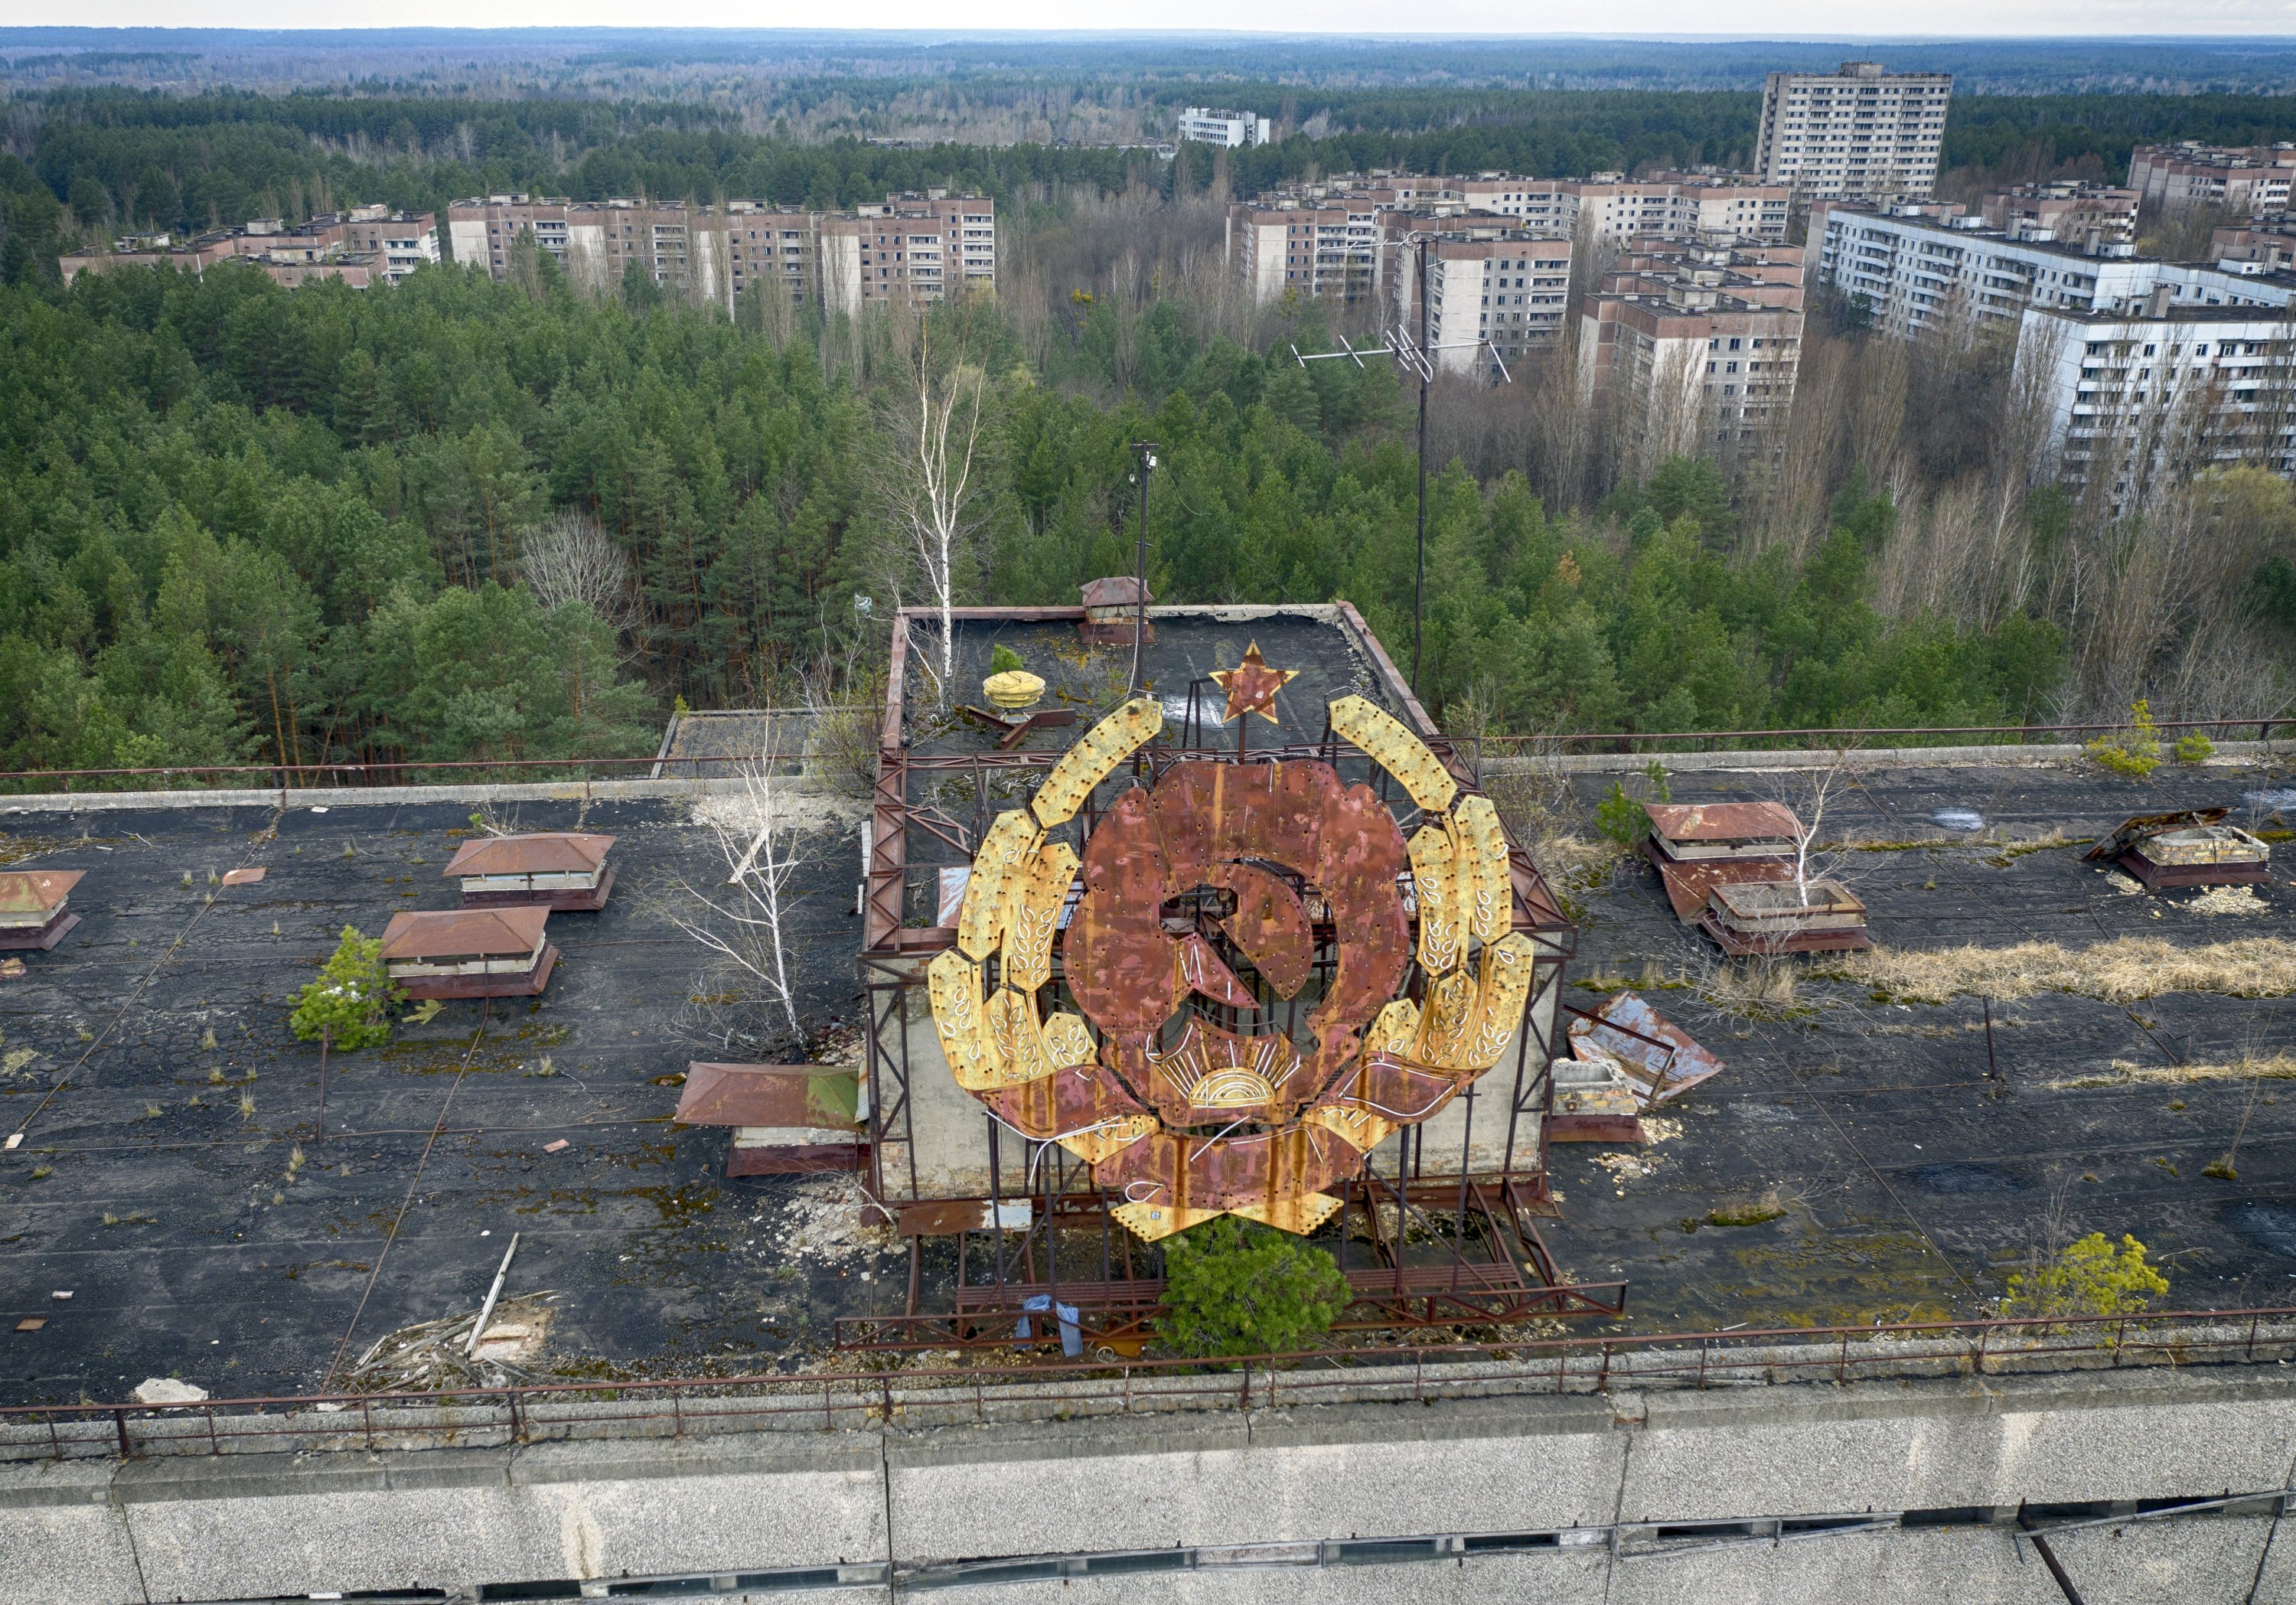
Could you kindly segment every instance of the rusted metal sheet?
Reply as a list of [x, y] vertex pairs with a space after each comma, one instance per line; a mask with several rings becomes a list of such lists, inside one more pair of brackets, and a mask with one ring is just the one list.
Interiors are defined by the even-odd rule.
[[1103, 1032], [1143, 1041], [1172, 1014], [1179, 995], [1178, 970], [1160, 919], [1167, 872], [1147, 790], [1136, 787], [1122, 795], [1093, 832], [1081, 864], [1086, 890], [1062, 942], [1069, 987], [1082, 1011]]
[[381, 955], [385, 961], [502, 958], [529, 955], [541, 945], [550, 910], [537, 906], [456, 911], [405, 911], [393, 914], [384, 930]]
[[983, 1100], [999, 1118], [1033, 1140], [1057, 1142], [1086, 1162], [1098, 1162], [1121, 1148], [1149, 1134], [1157, 1127], [1155, 1118], [1100, 1066], [1089, 1064], [1067, 1068], [1048, 1077], [987, 1093]]
[[1705, 910], [1710, 895], [1717, 886], [1791, 880], [1792, 871], [1785, 860], [1779, 858], [1677, 860], [1655, 848], [1649, 855], [1658, 870], [1670, 905], [1681, 921], [1694, 924]]
[[1252, 1010], [1259, 1001], [1221, 958], [1212, 951], [1201, 936], [1192, 932], [1180, 939], [1177, 955], [1182, 988], [1238, 1009]]
[[1618, 1062], [1630, 1079], [1638, 1082], [1645, 1108], [1668, 1101], [1723, 1070], [1722, 1061], [1633, 992], [1620, 992], [1610, 998], [1591, 1014], [1576, 1011], [1566, 1031], [1575, 1056], [1584, 1056], [1584, 1046], [1598, 1050]]
[[1235, 898], [1235, 912], [1219, 922], [1221, 929], [1260, 973], [1278, 998], [1288, 999], [1297, 995], [1312, 972], [1313, 935], [1300, 898], [1283, 880], [1252, 865], [1234, 863], [1212, 865], [1206, 882], [1229, 890]]
[[1640, 1118], [1632, 1115], [1602, 1114], [1565, 1114], [1551, 1116], [1546, 1122], [1547, 1141], [1555, 1143], [1596, 1142], [1609, 1144], [1641, 1144], [1648, 1140]]
[[853, 1128], [860, 1119], [859, 1071], [856, 1068], [814, 1065], [774, 1066], [693, 1061], [687, 1066], [686, 1079], [674, 1119], [680, 1124], [741, 1126]]
[[1693, 844], [1792, 843], [1800, 833], [1800, 824], [1791, 809], [1777, 802], [1683, 804], [1645, 803], [1644, 807], [1656, 832], [1671, 843]]
[[545, 874], [594, 874], [600, 870], [617, 839], [611, 835], [570, 832], [546, 832], [512, 836], [482, 838], [463, 841], [441, 873], [444, 878], [487, 878]]
[[1391, 815], [1367, 785], [1348, 787], [1326, 811], [1314, 879], [1330, 901], [1339, 949], [1339, 962], [1324, 999], [1310, 1016], [1323, 1069], [1334, 1072], [1358, 1044], [1357, 1033], [1397, 992], [1412, 958], [1410, 932], [1396, 882], [1408, 855]]
[[1297, 760], [1264, 764], [1228, 764], [1198, 760], [1174, 764], [1157, 782], [1153, 803], [1168, 896], [1210, 882], [1212, 869], [1222, 864], [1254, 857], [1308, 872], [1316, 864], [1321, 834], [1340, 790], [1336, 774], [1322, 763]]

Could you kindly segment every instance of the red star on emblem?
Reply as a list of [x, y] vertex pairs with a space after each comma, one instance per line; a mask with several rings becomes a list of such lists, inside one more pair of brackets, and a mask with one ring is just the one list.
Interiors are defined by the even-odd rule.
[[1249, 645], [1238, 667], [1232, 670], [1214, 670], [1210, 677], [1226, 692], [1227, 702], [1222, 723], [1255, 711], [1272, 723], [1279, 722], [1275, 708], [1275, 694], [1300, 671], [1274, 669], [1266, 663], [1255, 641]]

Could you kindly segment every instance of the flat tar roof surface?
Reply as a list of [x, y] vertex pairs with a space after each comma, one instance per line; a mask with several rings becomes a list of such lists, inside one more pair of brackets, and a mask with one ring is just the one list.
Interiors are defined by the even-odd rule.
[[[291, 1000], [348, 923], [376, 936], [394, 910], [456, 906], [439, 869], [472, 830], [471, 805], [201, 807], [0, 816], [6, 853], [37, 866], [86, 870], [71, 900], [81, 927], [0, 987], [0, 1124], [28, 1134], [0, 1163], [0, 1396], [11, 1401], [121, 1397], [145, 1378], [177, 1374], [224, 1397], [315, 1389], [340, 1349], [352, 1360], [386, 1331], [477, 1306], [513, 1231], [523, 1233], [507, 1291], [559, 1290], [553, 1349], [593, 1357], [596, 1375], [639, 1363], [689, 1372], [735, 1353], [744, 1370], [835, 1308], [868, 1257], [832, 1266], [794, 1244], [824, 1185], [723, 1181], [726, 1132], [668, 1126], [688, 1060], [750, 1058], [708, 1037], [693, 1004], [702, 954], [652, 906], [671, 875], [723, 880], [726, 867], [681, 802], [498, 805], [504, 828], [597, 830], [617, 835], [618, 889], [602, 913], [553, 913], [549, 934], [564, 955], [542, 998], [449, 1003], [381, 1048], [332, 1058], [325, 1091], [326, 1140], [316, 1140], [320, 1059], [287, 1029]], [[849, 823], [816, 832], [795, 915], [807, 1019], [853, 1018], [858, 846]], [[225, 888], [209, 879], [243, 863], [267, 866], [261, 884]], [[851, 1237], [849, 1204], [811, 1235]]]
[[[2296, 1081], [2207, 1079], [2177, 1085], [2129, 1080], [2115, 1065], [2164, 1069], [2296, 1049], [2296, 1000], [2168, 992], [2126, 1006], [2056, 992], [1991, 1004], [1994, 1079], [1989, 1078], [1984, 999], [1964, 996], [1939, 1005], [1876, 1001], [1859, 987], [1800, 979], [1792, 1003], [1751, 1019], [1718, 1010], [1692, 985], [1718, 962], [1709, 939], [1675, 919], [1651, 867], [1633, 859], [1603, 890], [1572, 895], [1581, 929], [1569, 997], [1587, 1009], [1616, 987], [1632, 987], [1725, 1060], [1726, 1069], [1668, 1110], [1680, 1134], [1640, 1149], [1556, 1146], [1552, 1166], [1562, 1217], [1545, 1231], [1568, 1270], [1582, 1280], [1629, 1279], [1629, 1327], [1657, 1331], [1980, 1315], [2056, 1215], [2060, 1234], [2134, 1234], [2169, 1274], [2175, 1306], [2296, 1306]], [[2143, 782], [2089, 768], [1890, 768], [1866, 773], [1828, 807], [1824, 835], [1888, 845], [1846, 853], [1837, 867], [1866, 905], [1875, 941], [1907, 948], [2051, 942], [2073, 949], [2133, 935], [2187, 947], [2254, 937], [2296, 938], [2296, 848], [2282, 844], [2257, 913], [2199, 913], [2194, 890], [2146, 896], [2128, 878], [2080, 860], [2087, 842], [2006, 853], [1997, 839], [2101, 838], [2128, 815], [2222, 804], [2251, 826], [2296, 798], [2286, 776], [2214, 765], [2164, 767]], [[1797, 783], [1769, 775], [1686, 771], [1671, 778], [1676, 802], [1799, 799]], [[1756, 1225], [1708, 1224], [1718, 1206], [1784, 1213]], [[2203, 1175], [2239, 1136], [2234, 1182]], [[1583, 775], [1573, 789], [1589, 807], [1611, 777]]]
[[[455, 906], [439, 869], [471, 829], [470, 804], [202, 807], [0, 816], [0, 857], [88, 872], [72, 896], [83, 925], [0, 988], [0, 1125], [29, 1134], [0, 1163], [0, 1399], [120, 1398], [144, 1378], [177, 1374], [222, 1397], [307, 1392], [387, 1331], [476, 1306], [513, 1231], [523, 1233], [508, 1292], [556, 1291], [552, 1364], [580, 1375], [697, 1374], [816, 1361], [833, 1315], [898, 1310], [906, 1262], [887, 1233], [865, 1232], [850, 1180], [723, 1176], [726, 1132], [670, 1126], [686, 1061], [750, 1058], [710, 1036], [701, 951], [659, 909], [667, 881], [724, 870], [685, 802], [497, 807], [501, 827], [613, 832], [619, 884], [603, 913], [552, 915], [562, 962], [542, 999], [449, 1003], [383, 1047], [331, 1060], [324, 1143], [316, 1139], [319, 1055], [286, 1029], [291, 1000], [348, 922], [376, 934], [394, 909]], [[1993, 1007], [1997, 1081], [1989, 1079], [1980, 1000], [1903, 1005], [1805, 979], [1790, 1008], [1751, 1020], [1718, 1011], [1692, 985], [1715, 961], [1706, 938], [1676, 921], [1652, 872], [1631, 862], [1604, 888], [1570, 894], [1583, 922], [1569, 996], [1591, 1007], [1611, 984], [1633, 984], [1726, 1060], [1671, 1116], [1679, 1132], [1646, 1149], [1556, 1148], [1562, 1217], [1542, 1226], [1567, 1269], [1586, 1281], [1628, 1280], [1630, 1328], [1650, 1331], [1980, 1314], [2054, 1208], [2068, 1232], [2134, 1232], [2169, 1268], [2178, 1306], [2296, 1303], [2296, 1081], [2053, 1086], [2133, 1066], [2229, 1060], [2296, 1047], [2296, 1002], [2170, 993], [2125, 1007], [2052, 993]], [[2013, 853], [1979, 835], [2096, 837], [2129, 814], [2218, 802], [2261, 824], [2243, 795], [2291, 785], [2261, 771], [2213, 766], [2132, 782], [2067, 769], [1904, 768], [1866, 774], [1828, 816], [1846, 836], [1901, 845], [1850, 853], [1845, 868], [1883, 944], [1921, 946], [2157, 936], [2184, 946], [2261, 934], [2291, 938], [2296, 862], [2278, 864], [2252, 915], [2192, 913], [2193, 893], [2130, 893], [2068, 845]], [[857, 1021], [854, 807], [809, 837], [795, 942], [808, 1030]], [[1775, 791], [1760, 776], [1680, 773], [1677, 800], [1751, 800]], [[1753, 1226], [1703, 1224], [1718, 1206], [1770, 1197], [1784, 1213]], [[944, 1306], [947, 1255], [928, 1252], [926, 1307]], [[226, 888], [208, 880], [243, 863], [267, 868], [261, 884]], [[2236, 1182], [2202, 1174], [2240, 1133]], [[1938, 823], [1955, 808], [1981, 815], [1983, 833]], [[1588, 807], [1609, 781], [1585, 775], [1576, 788]]]

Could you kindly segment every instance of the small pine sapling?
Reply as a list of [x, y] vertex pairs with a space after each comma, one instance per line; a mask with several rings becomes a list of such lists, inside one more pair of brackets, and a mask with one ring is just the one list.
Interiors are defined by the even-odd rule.
[[2188, 765], [2204, 764], [2213, 755], [2215, 749], [2213, 741], [2203, 733], [2196, 730], [2188, 733], [2175, 742], [2173, 751], [2177, 762]]
[[996, 643], [991, 651], [990, 673], [995, 674], [1023, 670], [1026, 663], [1016, 651], [1005, 643]]
[[391, 1028], [387, 1009], [403, 995], [392, 983], [381, 956], [381, 939], [365, 938], [356, 927], [345, 927], [336, 950], [323, 966], [318, 978], [300, 989], [290, 1024], [299, 1040], [317, 1040], [335, 1049], [349, 1052], [387, 1041]]
[[1165, 1241], [1166, 1312], [1155, 1323], [1160, 1340], [1177, 1352], [1203, 1358], [1289, 1352], [1309, 1347], [1329, 1332], [1332, 1322], [1351, 1299], [1350, 1286], [1329, 1254], [1286, 1232], [1225, 1214]]

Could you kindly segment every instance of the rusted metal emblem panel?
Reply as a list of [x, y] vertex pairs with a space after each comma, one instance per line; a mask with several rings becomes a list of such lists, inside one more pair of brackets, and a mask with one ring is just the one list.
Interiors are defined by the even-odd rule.
[[[936, 1021], [955, 1076], [1013, 1129], [1086, 1159], [1099, 1185], [1122, 1195], [1117, 1218], [1151, 1240], [1227, 1210], [1291, 1231], [1312, 1231], [1338, 1204], [1324, 1190], [1359, 1170], [1368, 1151], [1399, 1127], [1428, 1118], [1497, 1059], [1521, 1029], [1537, 950], [1514, 925], [1513, 867], [1494, 809], [1466, 794], [1424, 742], [1365, 699], [1346, 696], [1331, 704], [1332, 728], [1386, 769], [1426, 815], [1408, 848], [1387, 802], [1320, 760], [1179, 761], [1117, 798], [1091, 831], [1080, 858], [1044, 839], [1161, 725], [1156, 703], [1138, 698], [1095, 727], [1060, 761], [1028, 811], [1002, 815], [984, 841], [958, 916], [958, 945], [929, 970]], [[1318, 933], [1329, 943], [1329, 971], [1297, 1044], [1206, 937], [1207, 903], [1219, 931], [1280, 999], [1297, 997], [1318, 975]], [[1052, 932], [1074, 872], [1084, 888], [1059, 950], [1062, 973], [1081, 1014], [1039, 1017], [1036, 994], [1051, 978]], [[1401, 996], [1415, 948], [1400, 880], [1414, 870], [1425, 1004]], [[1251, 712], [1271, 700], [1281, 672], [1250, 664], [1240, 693]], [[996, 990], [984, 995], [990, 954], [1001, 954]]]

